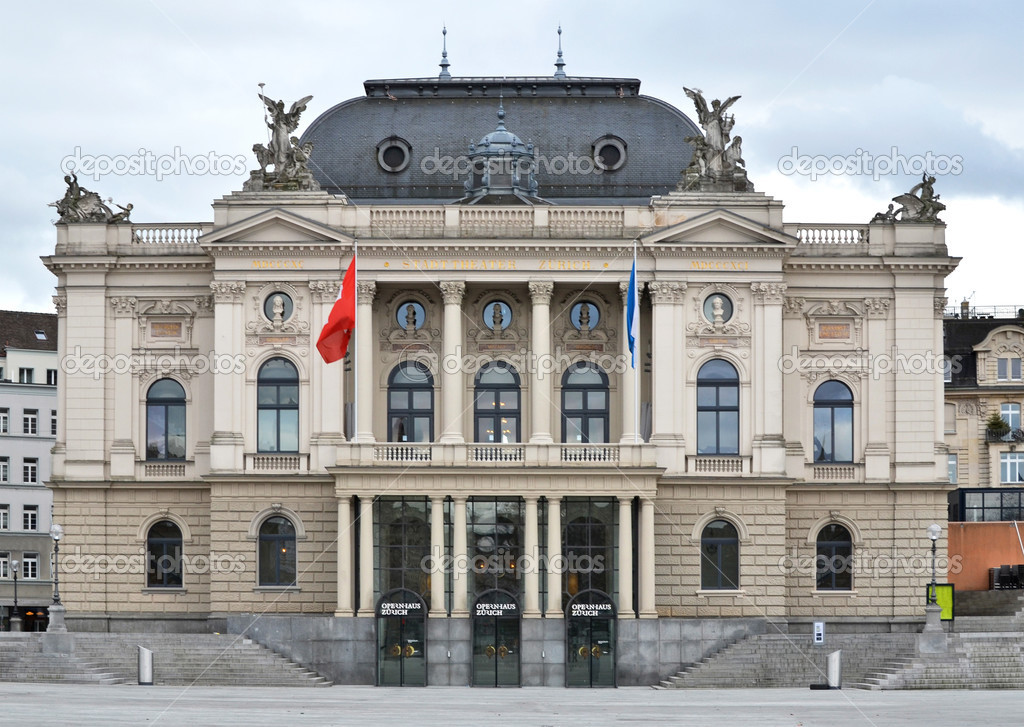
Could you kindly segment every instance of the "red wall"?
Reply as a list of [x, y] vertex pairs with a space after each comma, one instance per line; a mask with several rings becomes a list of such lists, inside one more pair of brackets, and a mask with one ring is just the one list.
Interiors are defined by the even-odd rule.
[[1005, 564], [1024, 564], [1024, 555], [1018, 535], [1018, 527], [1024, 539], [1024, 523], [1000, 522], [973, 522], [965, 523], [953, 522], [949, 524], [948, 537], [949, 572], [948, 581], [955, 584], [956, 591], [976, 591], [989, 589], [989, 569]]

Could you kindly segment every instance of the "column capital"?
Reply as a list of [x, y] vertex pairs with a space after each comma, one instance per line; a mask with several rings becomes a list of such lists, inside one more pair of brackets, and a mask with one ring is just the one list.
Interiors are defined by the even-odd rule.
[[215, 302], [241, 302], [246, 286], [244, 281], [222, 281], [211, 281], [210, 286], [213, 293]]
[[551, 297], [553, 293], [553, 281], [533, 281], [528, 283], [528, 287], [533, 305], [541, 305], [550, 304]]
[[357, 299], [357, 303], [361, 305], [372, 304], [376, 294], [376, 285], [375, 281], [367, 281], [359, 280], [356, 285]]
[[67, 298], [66, 294], [62, 293], [52, 296], [52, 301], [59, 317], [65, 317], [67, 305]]
[[666, 281], [654, 281], [647, 284], [652, 301], [654, 305], [669, 303], [682, 303], [684, 294], [687, 288], [686, 282]]
[[114, 311], [115, 317], [129, 317], [134, 314], [137, 302], [136, 298], [131, 296], [110, 297], [110, 303]]
[[466, 286], [464, 281], [440, 281], [439, 286], [442, 293], [443, 301], [445, 305], [461, 305], [464, 295]]
[[[621, 300], [624, 306], [628, 303], [629, 288], [630, 288], [628, 281], [620, 281], [619, 285], [619, 289]], [[637, 293], [639, 297], [643, 295], [645, 283], [637, 280]]]
[[751, 290], [756, 303], [767, 304], [783, 304], [787, 287], [785, 283], [771, 282], [753, 282], [751, 285]]
[[309, 280], [308, 285], [311, 292], [311, 297], [314, 302], [333, 302], [337, 297], [340, 281], [334, 280]]

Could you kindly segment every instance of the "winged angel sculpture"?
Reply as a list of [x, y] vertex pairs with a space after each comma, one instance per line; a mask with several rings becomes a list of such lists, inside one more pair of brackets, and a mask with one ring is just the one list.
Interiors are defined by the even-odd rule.
[[728, 97], [724, 102], [714, 98], [709, 106], [699, 89], [684, 88], [685, 93], [693, 102], [700, 123], [705, 132], [704, 136], [689, 137], [685, 139], [694, 145], [693, 157], [684, 177], [685, 189], [697, 188], [710, 191], [721, 187], [721, 191], [752, 191], [753, 187], [747, 180], [741, 148], [742, 137], [731, 138], [730, 134], [735, 123], [735, 117], [725, 113], [741, 96]]
[[[264, 96], [261, 91], [259, 95], [268, 112], [266, 123], [271, 132], [268, 145], [254, 144], [253, 150], [261, 169], [252, 171], [249, 179], [244, 186], [245, 191], [262, 191], [266, 189], [303, 190], [316, 190], [320, 188], [307, 167], [313, 147], [310, 142], [300, 145], [297, 137], [293, 136], [298, 126], [301, 113], [305, 111], [312, 96], [307, 96], [293, 103], [286, 112], [283, 100], [275, 101]], [[267, 170], [271, 164], [274, 168], [273, 173]]]

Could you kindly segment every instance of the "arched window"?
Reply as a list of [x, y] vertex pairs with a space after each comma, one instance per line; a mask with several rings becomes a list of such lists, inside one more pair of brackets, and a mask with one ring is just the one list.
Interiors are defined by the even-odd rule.
[[160, 520], [151, 526], [147, 535], [146, 586], [154, 588], [179, 588], [183, 585], [182, 574], [182, 532], [178, 525], [169, 520]]
[[715, 359], [704, 364], [697, 373], [697, 446], [698, 454], [739, 454], [739, 379], [736, 369], [725, 360]]
[[294, 526], [288, 518], [281, 516], [272, 516], [261, 524], [258, 538], [259, 586], [290, 586], [296, 583], [297, 566], [296, 553], [296, 532]]
[[608, 377], [602, 369], [594, 364], [582, 361], [572, 365], [564, 374], [562, 381], [562, 438], [564, 443], [608, 443], [609, 403], [609, 390]]
[[474, 414], [475, 424], [475, 441], [485, 443], [518, 443], [520, 439], [520, 379], [514, 368], [504, 362], [499, 361], [486, 364], [479, 372], [476, 378]]
[[849, 388], [839, 381], [826, 381], [817, 388], [814, 395], [814, 462], [853, 462], [853, 398]]
[[701, 588], [707, 590], [737, 590], [739, 586], [739, 540], [736, 526], [725, 520], [719, 519], [711, 522], [703, 529], [701, 537]]
[[388, 442], [433, 442], [434, 401], [433, 380], [429, 371], [423, 364], [416, 362], [403, 362], [394, 368], [389, 376], [388, 389], [388, 419], [389, 423]]
[[816, 539], [816, 590], [852, 590], [852, 541], [849, 531], [842, 525], [831, 523], [820, 530]]
[[183, 460], [186, 456], [186, 446], [185, 393], [183, 387], [174, 379], [160, 379], [149, 388], [147, 396], [147, 416], [146, 459], [151, 460]]
[[259, 452], [274, 453], [293, 453], [298, 452], [299, 413], [298, 409], [299, 399], [298, 373], [294, 364], [283, 358], [272, 358], [260, 367], [257, 379], [257, 448]]

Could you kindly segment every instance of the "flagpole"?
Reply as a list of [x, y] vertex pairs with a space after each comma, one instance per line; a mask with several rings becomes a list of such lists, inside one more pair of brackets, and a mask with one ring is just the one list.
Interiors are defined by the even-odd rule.
[[[636, 278], [636, 238], [633, 241], [633, 251], [634, 291], [636, 310], [635, 310], [637, 334], [634, 344], [635, 353], [633, 357], [634, 361], [639, 358], [640, 346], [640, 309], [639, 284]], [[640, 402], [639, 393], [640, 389], [639, 384], [640, 376], [642, 369], [642, 365], [634, 368], [634, 442], [638, 444], [641, 440], [639, 425], [639, 414]]]
[[[360, 356], [359, 346], [357, 338], [356, 345], [356, 353], [352, 356], [353, 370], [353, 375], [352, 379], [353, 389], [353, 418], [352, 435], [351, 440], [357, 440], [359, 423], [358, 410], [359, 391], [358, 380], [358, 360]], [[358, 330], [358, 263], [353, 266], [353, 283], [356, 294], [353, 318], [353, 334]], [[353, 238], [353, 264], [356, 258], [358, 243], [358, 238]]]

